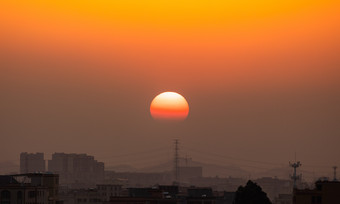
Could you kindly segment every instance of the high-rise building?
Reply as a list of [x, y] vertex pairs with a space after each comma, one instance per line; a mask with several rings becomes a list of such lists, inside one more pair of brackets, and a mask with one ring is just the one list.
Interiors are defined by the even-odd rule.
[[24, 174], [25, 173], [30, 173], [45, 172], [45, 166], [44, 153], [32, 153], [22, 152], [20, 155], [20, 173]]
[[60, 185], [65, 186], [72, 188], [89, 188], [89, 187], [93, 188], [96, 184], [101, 183], [104, 179], [104, 163], [96, 160], [91, 156], [84, 154], [72, 154], [58, 153], [54, 153], [51, 160], [48, 161], [48, 170], [54, 173], [59, 174], [60, 178]]

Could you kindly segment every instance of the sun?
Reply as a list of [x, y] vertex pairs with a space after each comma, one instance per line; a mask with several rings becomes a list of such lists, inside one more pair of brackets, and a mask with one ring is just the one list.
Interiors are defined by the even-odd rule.
[[161, 120], [183, 120], [187, 118], [189, 111], [189, 106], [185, 98], [181, 95], [175, 92], [163, 92], [155, 97], [151, 103], [150, 107], [150, 111], [151, 115], [154, 119]]

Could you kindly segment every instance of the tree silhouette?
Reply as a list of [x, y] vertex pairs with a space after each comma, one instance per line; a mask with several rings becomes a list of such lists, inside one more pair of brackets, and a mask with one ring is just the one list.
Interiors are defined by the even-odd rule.
[[250, 180], [249, 180], [246, 185], [245, 187], [241, 186], [239, 187], [237, 191], [236, 191], [234, 204], [271, 204], [271, 202], [267, 196], [267, 194], [266, 193], [262, 191], [261, 187], [259, 186], [255, 183]]

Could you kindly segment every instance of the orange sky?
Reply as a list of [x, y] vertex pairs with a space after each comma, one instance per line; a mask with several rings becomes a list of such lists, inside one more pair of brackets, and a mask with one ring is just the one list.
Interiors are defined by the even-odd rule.
[[[200, 148], [213, 146], [214, 150], [237, 155], [239, 150], [249, 149], [254, 152], [243, 155], [271, 161], [277, 159], [283, 162], [287, 160], [285, 156], [304, 144], [302, 156], [305, 161], [313, 162], [312, 157], [321, 163], [327, 158], [340, 153], [333, 140], [340, 142], [337, 136], [339, 132], [336, 121], [340, 118], [339, 102], [340, 74], [340, 2], [336, 0], [315, 1], [223, 0], [189, 0], [185, 1], [173, 0], [115, 0], [73, 0], [69, 1], [3, 1], [0, 7], [0, 89], [4, 97], [2, 104], [3, 135], [13, 135], [7, 138], [20, 138], [29, 143], [24, 134], [39, 140], [54, 130], [56, 135], [79, 135], [73, 137], [59, 137], [61, 141], [51, 139], [55, 144], [52, 149], [45, 141], [46, 150], [36, 145], [25, 147], [27, 151], [84, 151], [98, 155], [105, 154], [92, 146], [91, 134], [101, 135], [105, 152], [111, 152], [112, 147], [105, 145], [118, 140], [123, 143], [112, 152], [123, 150], [131, 139], [142, 140], [132, 135], [147, 135], [158, 144], [169, 143], [170, 133], [162, 141], [155, 136], [165, 131], [160, 127], [154, 127], [148, 111], [150, 103], [155, 94], [168, 90], [180, 92], [190, 101], [190, 114], [186, 124], [179, 129], [190, 136], [181, 139], [189, 143], [194, 138], [199, 140]], [[320, 157], [315, 156], [319, 143], [325, 139], [331, 144]], [[0, 155], [10, 155], [10, 159], [16, 159], [18, 155], [9, 144]], [[267, 141], [270, 147], [253, 147], [256, 138]], [[83, 134], [89, 137], [80, 148], [73, 142]], [[291, 145], [291, 139], [297, 139], [299, 144]], [[278, 151], [278, 155], [267, 154], [274, 149]], [[213, 134], [209, 141], [205, 141], [206, 134]], [[8, 139], [13, 147], [16, 143], [14, 139]], [[115, 135], [110, 140], [106, 135]], [[135, 144], [134, 149], [142, 148]], [[228, 152], [223, 144], [229, 147]], [[226, 141], [215, 144], [219, 140]], [[281, 148], [277, 143], [283, 144]], [[233, 145], [228, 145], [231, 140]]]
[[[103, 1], [73, 1], [47, 2], [41, 1], [3, 2], [1, 18], [3, 52], [10, 54], [39, 57], [43, 55], [50, 58], [83, 56], [83, 60], [97, 61], [110, 67], [115, 61], [123, 62], [130, 69], [126, 72], [137, 72], [145, 77], [156, 78], [157, 82], [165, 80], [157, 77], [169, 74], [187, 80], [187, 74], [191, 75], [195, 84], [203, 71], [209, 82], [218, 78], [232, 80], [241, 78], [245, 75], [254, 78], [274, 78], [273, 81], [284, 83], [288, 80], [292, 83], [301, 83], [301, 79], [310, 83], [315, 80], [322, 82], [330, 80], [335, 74], [339, 77], [339, 72], [334, 64], [338, 62], [340, 23], [339, 5], [338, 1], [256, 1], [152, 1]], [[313, 67], [322, 64], [322, 69]]]

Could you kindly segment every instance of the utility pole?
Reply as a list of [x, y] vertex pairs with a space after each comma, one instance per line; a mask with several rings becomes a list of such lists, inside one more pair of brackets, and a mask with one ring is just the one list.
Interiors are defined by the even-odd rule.
[[294, 182], [293, 188], [295, 189], [297, 188], [296, 181], [300, 179], [301, 179], [301, 175], [297, 175], [296, 173], [296, 169], [301, 166], [301, 164], [299, 161], [294, 163], [289, 162], [290, 166], [295, 169], [294, 170], [293, 176], [291, 176], [291, 178]]
[[336, 172], [337, 166], [333, 166], [334, 173], [333, 171], [334, 176], [333, 181], [337, 181], [336, 176]]
[[177, 139], [175, 139], [174, 143], [175, 145], [175, 147], [174, 151], [175, 149], [174, 160], [174, 170], [175, 182], [178, 182], [179, 180], [179, 170], [178, 166], [179, 168], [178, 162], [179, 164], [179, 152], [178, 154], [179, 148], [179, 140]]

